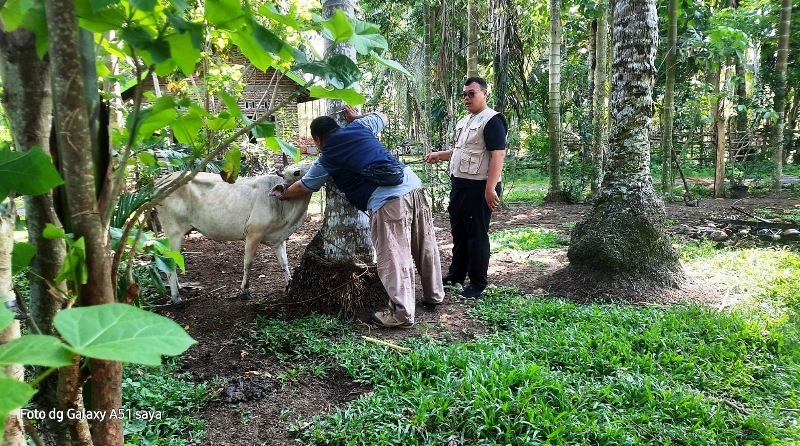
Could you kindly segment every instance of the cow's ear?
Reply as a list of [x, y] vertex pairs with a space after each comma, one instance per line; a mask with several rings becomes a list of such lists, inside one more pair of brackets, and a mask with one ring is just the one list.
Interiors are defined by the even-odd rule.
[[279, 197], [285, 193], [285, 184], [276, 184], [272, 189], [269, 194], [270, 196], [274, 196]]

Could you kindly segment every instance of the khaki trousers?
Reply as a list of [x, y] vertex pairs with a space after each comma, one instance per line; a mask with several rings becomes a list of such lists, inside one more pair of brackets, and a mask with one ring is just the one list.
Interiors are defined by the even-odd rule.
[[437, 242], [435, 237], [432, 213], [423, 189], [419, 187], [401, 197], [391, 200], [371, 216], [370, 221], [372, 243], [375, 249], [378, 275], [390, 298], [390, 307], [394, 308], [397, 319], [414, 323], [416, 298], [414, 266], [420, 275], [423, 292], [423, 299], [428, 302], [442, 302], [445, 295], [442, 281], [440, 259]]

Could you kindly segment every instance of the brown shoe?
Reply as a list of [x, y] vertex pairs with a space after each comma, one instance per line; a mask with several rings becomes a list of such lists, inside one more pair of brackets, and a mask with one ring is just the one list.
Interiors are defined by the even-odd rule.
[[370, 317], [371, 321], [376, 325], [383, 328], [412, 328], [414, 324], [410, 322], [398, 320], [394, 312], [390, 308], [379, 312], [373, 313]]

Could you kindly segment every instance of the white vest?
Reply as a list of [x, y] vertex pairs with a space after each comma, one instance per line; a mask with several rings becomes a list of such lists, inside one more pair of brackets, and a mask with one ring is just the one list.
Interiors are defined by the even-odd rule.
[[454, 149], [450, 160], [449, 171], [451, 175], [460, 178], [476, 180], [484, 180], [488, 179], [489, 161], [492, 155], [487, 151], [483, 133], [486, 123], [493, 117], [499, 113], [489, 107], [474, 115], [466, 115], [457, 122], [454, 133]]

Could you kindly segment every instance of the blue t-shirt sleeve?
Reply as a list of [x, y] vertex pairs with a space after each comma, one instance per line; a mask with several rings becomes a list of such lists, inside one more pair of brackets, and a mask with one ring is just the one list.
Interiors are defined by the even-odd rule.
[[321, 163], [318, 158], [312, 164], [308, 171], [300, 180], [301, 184], [306, 188], [312, 191], [319, 191], [326, 182], [329, 176], [328, 172]]
[[374, 113], [369, 113], [358, 119], [352, 121], [350, 125], [356, 124], [364, 126], [371, 130], [373, 134], [377, 136], [383, 129], [386, 124], [380, 114], [372, 112]]
[[486, 150], [490, 151], [499, 150], [505, 150], [506, 146], [507, 125], [503, 116], [498, 113], [487, 122], [484, 128], [484, 139], [486, 146]]

